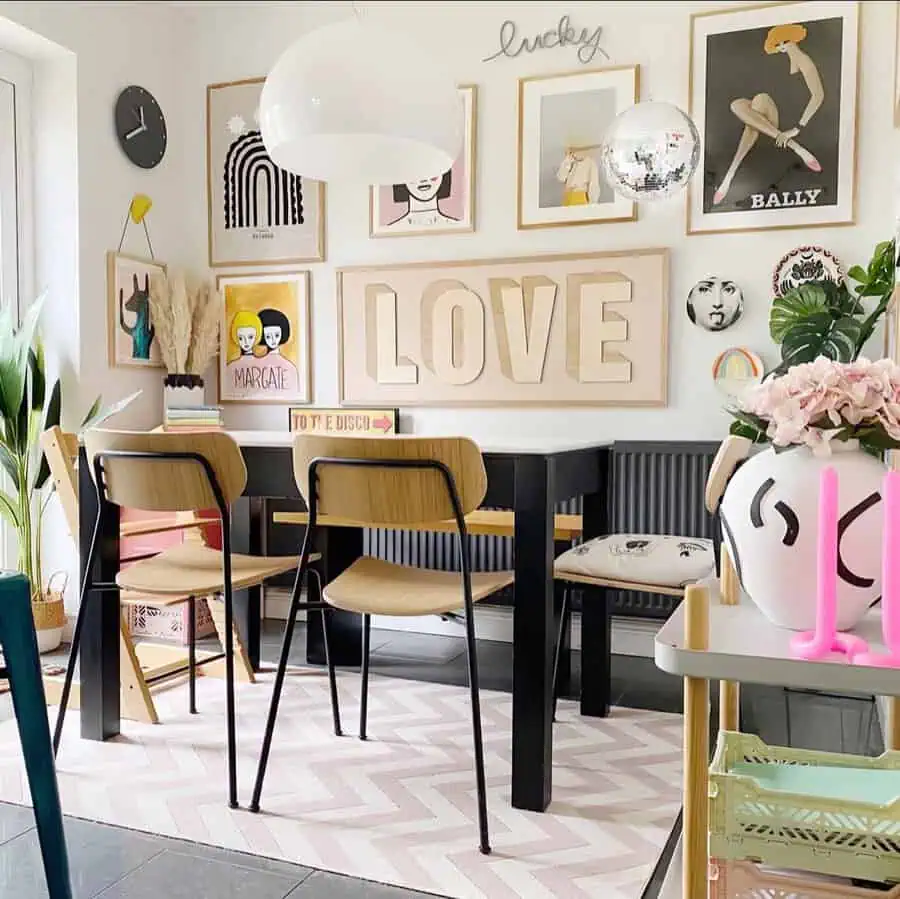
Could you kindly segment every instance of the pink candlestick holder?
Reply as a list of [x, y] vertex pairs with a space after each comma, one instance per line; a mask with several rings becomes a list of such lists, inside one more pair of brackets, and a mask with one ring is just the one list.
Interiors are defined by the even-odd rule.
[[883, 542], [882, 553], [882, 629], [883, 639], [887, 653], [868, 652], [868, 648], [852, 653], [851, 660], [854, 664], [867, 666], [900, 668], [900, 542], [900, 472], [890, 470], [885, 476], [883, 492], [884, 500]]
[[830, 465], [822, 470], [820, 476], [819, 514], [817, 540], [817, 593], [816, 626], [814, 631], [799, 633], [792, 638], [790, 644], [793, 654], [805, 660], [821, 660], [833, 653], [841, 653], [851, 658], [868, 650], [868, 644], [857, 636], [838, 632], [836, 627], [837, 613], [838, 521], [838, 474]]

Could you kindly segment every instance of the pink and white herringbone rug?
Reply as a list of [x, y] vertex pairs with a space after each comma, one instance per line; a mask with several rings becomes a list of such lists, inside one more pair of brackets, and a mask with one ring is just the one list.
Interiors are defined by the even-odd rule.
[[[554, 739], [553, 802], [545, 814], [522, 812], [510, 806], [511, 696], [497, 692], [482, 692], [492, 856], [478, 854], [468, 690], [463, 688], [375, 677], [370, 684], [369, 741], [333, 736], [326, 678], [314, 673], [297, 673], [287, 677], [260, 814], [226, 808], [224, 693], [222, 681], [202, 677], [198, 683], [199, 716], [188, 716], [186, 686], [156, 695], [162, 724], [154, 726], [123, 721], [122, 736], [103, 744], [80, 740], [76, 713], [71, 716], [59, 754], [58, 773], [64, 812], [74, 816], [282, 860], [458, 899], [536, 899], [590, 897], [637, 899], [670, 830], [680, 804], [681, 717], [616, 707], [608, 719], [581, 718], [574, 703], [561, 701]], [[264, 675], [259, 684], [238, 687], [239, 773], [242, 803], [249, 800], [271, 689], [272, 675]], [[0, 725], [0, 800], [29, 802], [14, 722]], [[345, 731], [356, 730], [360, 678], [345, 673], [339, 677]]]

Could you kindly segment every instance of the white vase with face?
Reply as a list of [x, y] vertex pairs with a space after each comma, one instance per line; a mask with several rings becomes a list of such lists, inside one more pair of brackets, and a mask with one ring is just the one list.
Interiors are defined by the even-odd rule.
[[726, 489], [721, 505], [723, 539], [730, 550], [744, 590], [768, 619], [777, 625], [796, 630], [813, 630], [816, 624], [818, 505], [820, 471], [833, 465], [839, 476], [838, 532], [837, 625], [840, 630], [852, 629], [881, 594], [882, 487], [886, 468], [880, 461], [860, 450], [856, 441], [832, 443], [832, 456], [816, 456], [804, 446], [778, 452], [770, 448], [751, 457], [736, 471]]

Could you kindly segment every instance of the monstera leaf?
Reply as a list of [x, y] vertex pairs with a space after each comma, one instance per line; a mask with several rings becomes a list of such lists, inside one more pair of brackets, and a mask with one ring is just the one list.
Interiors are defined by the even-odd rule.
[[794, 365], [810, 362], [820, 355], [839, 362], [849, 362], [854, 359], [863, 328], [862, 322], [851, 316], [832, 317], [829, 311], [818, 311], [807, 315], [801, 320], [794, 323], [783, 332], [782, 347], [782, 362], [778, 369], [785, 370]]
[[769, 325], [771, 338], [777, 343], [781, 342], [790, 328], [812, 315], [828, 311], [828, 297], [820, 281], [801, 285], [774, 299], [770, 313]]

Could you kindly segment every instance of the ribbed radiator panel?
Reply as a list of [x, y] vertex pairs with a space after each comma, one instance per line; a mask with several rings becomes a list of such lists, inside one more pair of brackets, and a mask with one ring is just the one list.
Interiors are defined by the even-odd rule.
[[[705, 485], [718, 443], [669, 444], [653, 443], [625, 443], [616, 445], [612, 454], [609, 491], [611, 533], [637, 532], [713, 538], [714, 524], [704, 505]], [[364, 535], [364, 552], [399, 563], [449, 570], [460, 570], [456, 535], [406, 531], [372, 530]], [[479, 536], [470, 538], [470, 550], [474, 571], [490, 571], [513, 568], [513, 541], [508, 538]], [[668, 617], [678, 601], [672, 597], [624, 591], [613, 591], [613, 601], [616, 614], [658, 618]], [[558, 504], [558, 513], [581, 513], [581, 498]]]

